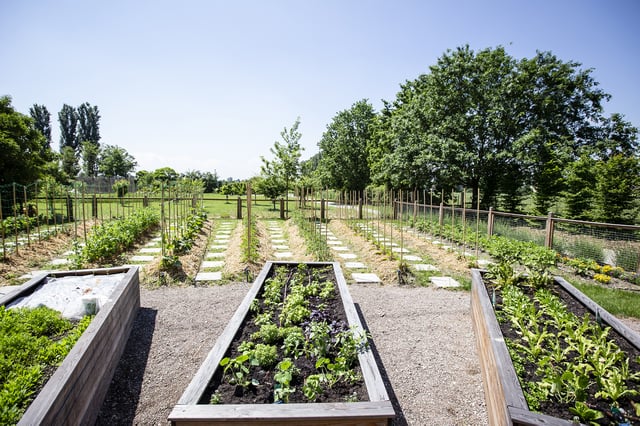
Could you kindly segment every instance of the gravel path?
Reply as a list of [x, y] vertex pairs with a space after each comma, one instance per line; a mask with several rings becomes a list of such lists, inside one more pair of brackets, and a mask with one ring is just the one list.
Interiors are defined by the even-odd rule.
[[[390, 384], [389, 392], [398, 416], [393, 425], [482, 425], [487, 423], [479, 365], [470, 318], [469, 293], [430, 288], [401, 287], [394, 285], [353, 285], [348, 288], [372, 335], [375, 348], [382, 363], [383, 373]], [[240, 303], [250, 285], [237, 283], [211, 287], [163, 287], [155, 289], [141, 288], [141, 308], [124, 354], [118, 367], [98, 419], [97, 425], [130, 424], [167, 424], [168, 415]]]

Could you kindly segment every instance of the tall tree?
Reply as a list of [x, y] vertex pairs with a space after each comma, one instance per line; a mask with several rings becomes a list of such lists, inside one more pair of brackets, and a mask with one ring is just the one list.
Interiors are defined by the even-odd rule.
[[280, 134], [283, 142], [276, 141], [270, 151], [274, 157], [273, 161], [269, 161], [262, 157], [263, 164], [262, 171], [265, 178], [272, 175], [282, 180], [284, 184], [286, 201], [288, 210], [288, 197], [289, 191], [300, 173], [300, 159], [303, 148], [301, 147], [300, 142], [302, 135], [298, 130], [300, 123], [300, 118], [298, 117], [290, 129], [284, 128]]
[[106, 145], [101, 151], [98, 169], [101, 174], [110, 177], [120, 177], [125, 178], [134, 170], [137, 165], [137, 163], [134, 158], [122, 147]]
[[31, 183], [38, 179], [42, 176], [46, 163], [53, 158], [51, 151], [42, 153], [42, 148], [46, 141], [41, 132], [37, 130], [31, 117], [22, 114], [16, 111], [11, 104], [11, 98], [3, 95], [0, 100], [0, 185], [16, 182], [23, 184]]
[[320, 151], [320, 159], [319, 166], [323, 171], [322, 175], [330, 178], [324, 183], [332, 188], [343, 190], [363, 191], [370, 182], [370, 168], [368, 162], [368, 146], [371, 138], [372, 124], [376, 116], [372, 106], [366, 99], [356, 102], [350, 109], [339, 112], [328, 126], [319, 143]]
[[80, 150], [79, 141], [77, 135], [77, 127], [78, 117], [77, 112], [74, 107], [64, 104], [61, 110], [58, 114], [59, 123], [60, 125], [60, 152], [62, 153], [64, 147], [69, 147], [73, 149], [74, 153], [78, 154], [79, 148]]
[[66, 182], [67, 181], [76, 177], [80, 171], [80, 168], [77, 156], [75, 150], [70, 146], [64, 146], [61, 150], [60, 156], [61, 168], [65, 176], [62, 180]]
[[99, 122], [100, 118], [99, 111], [97, 106], [91, 106], [87, 101], [78, 107], [77, 112], [78, 121], [77, 122], [78, 129], [77, 136], [79, 143], [87, 141], [92, 143], [97, 146], [99, 146], [100, 135], [99, 130]]
[[45, 105], [34, 104], [30, 109], [30, 114], [34, 122], [34, 127], [42, 133], [46, 140], [46, 147], [51, 148], [51, 129], [50, 114], [48, 110]]
[[97, 176], [99, 169], [99, 162], [100, 150], [99, 146], [89, 141], [84, 141], [81, 143], [82, 169], [85, 175], [86, 176], [93, 177]]

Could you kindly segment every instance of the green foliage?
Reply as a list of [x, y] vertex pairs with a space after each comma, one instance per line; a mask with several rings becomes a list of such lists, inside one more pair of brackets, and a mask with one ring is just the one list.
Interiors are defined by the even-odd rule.
[[337, 113], [327, 127], [318, 145], [320, 149], [319, 172], [323, 186], [348, 191], [363, 191], [370, 182], [369, 174], [370, 170], [368, 162], [368, 147], [372, 134], [372, 126], [375, 116], [373, 108], [365, 99], [353, 104], [351, 108]]
[[263, 368], [268, 369], [273, 366], [276, 362], [278, 358], [278, 353], [276, 345], [270, 345], [258, 343], [250, 353], [251, 363], [259, 366]]
[[112, 177], [127, 177], [130, 173], [134, 171], [137, 164], [136, 160], [123, 148], [116, 146], [106, 145], [101, 149], [98, 167], [98, 171], [105, 176]]
[[87, 239], [85, 245], [74, 261], [80, 266], [86, 262], [105, 262], [111, 259], [133, 245], [134, 243], [141, 235], [152, 227], [158, 225], [159, 219], [157, 213], [148, 208], [137, 211], [125, 219], [104, 223], [96, 227]]
[[299, 373], [299, 369], [295, 365], [289, 358], [286, 358], [278, 363], [274, 377], [276, 383], [274, 386], [274, 402], [283, 402], [285, 403], [289, 401], [289, 396], [295, 392], [295, 388], [290, 385], [294, 376]]
[[54, 367], [59, 365], [88, 326], [93, 317], [85, 317], [75, 326], [69, 321], [61, 317], [59, 312], [43, 306], [33, 309], [22, 308], [16, 309], [8, 309], [0, 306], [0, 424], [16, 424], [31, 401], [34, 393], [42, 383], [44, 371], [49, 367]]
[[8, 184], [15, 182], [25, 184], [33, 182], [43, 176], [46, 163], [53, 159], [53, 153], [50, 148], [47, 139], [37, 130], [31, 117], [21, 114], [13, 109], [10, 96], [1, 96], [0, 101], [0, 153], [0, 185]]

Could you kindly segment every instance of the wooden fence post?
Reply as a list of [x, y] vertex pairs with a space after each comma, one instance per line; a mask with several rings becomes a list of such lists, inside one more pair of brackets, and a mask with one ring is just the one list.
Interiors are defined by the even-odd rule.
[[495, 215], [493, 211], [493, 207], [490, 207], [489, 210], [487, 222], [487, 231], [488, 237], [491, 237], [493, 234], [494, 221]]
[[281, 198], [280, 201], [280, 219], [284, 220], [285, 218], [285, 203], [283, 198]]
[[553, 212], [549, 212], [548, 215], [546, 222], [545, 233], [545, 247], [551, 249], [553, 248], [553, 239], [554, 227]]
[[362, 198], [359, 198], [358, 201], [358, 219], [361, 220], [363, 219], [363, 202]]
[[321, 199], [320, 210], [320, 217], [321, 221], [324, 221], [325, 219], [325, 199], [323, 198]]
[[242, 218], [242, 198], [239, 196], [237, 199], [237, 219], [241, 220]]

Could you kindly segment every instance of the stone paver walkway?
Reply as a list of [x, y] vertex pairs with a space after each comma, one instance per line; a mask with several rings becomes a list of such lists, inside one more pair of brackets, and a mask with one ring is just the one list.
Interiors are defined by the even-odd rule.
[[230, 221], [223, 221], [218, 225], [214, 231], [213, 237], [208, 247], [205, 257], [195, 278], [195, 281], [200, 283], [205, 282], [214, 282], [222, 280], [222, 269], [224, 266], [224, 260], [232, 232], [236, 225], [236, 222]]

